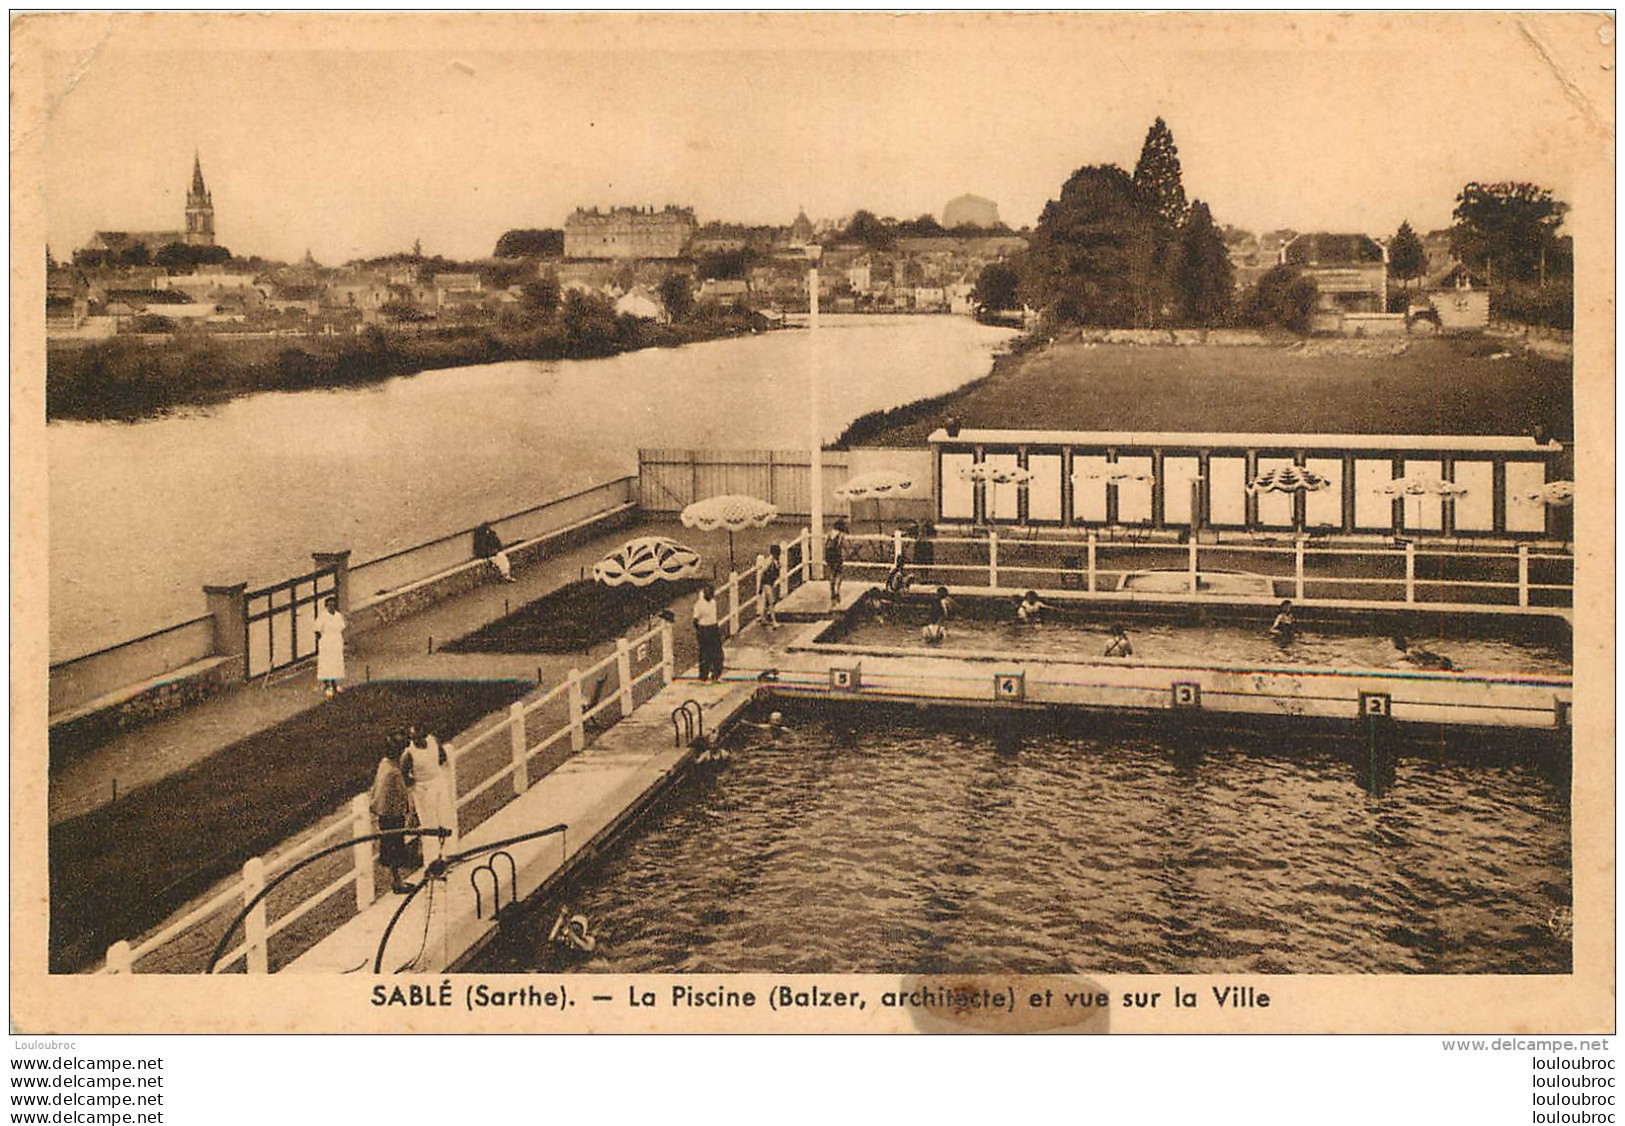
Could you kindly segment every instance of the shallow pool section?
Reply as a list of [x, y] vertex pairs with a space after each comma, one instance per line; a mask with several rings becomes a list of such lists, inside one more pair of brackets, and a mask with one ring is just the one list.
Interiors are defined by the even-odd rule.
[[[1457, 670], [1568, 675], [1572, 672], [1566, 634], [1558, 622], [1540, 619], [1446, 624], [1444, 629], [1432, 618], [1407, 620], [1395, 614], [1339, 616], [1329, 611], [1297, 611], [1297, 626], [1289, 640], [1272, 639], [1267, 632], [1273, 611], [1261, 609], [1246, 617], [1234, 610], [1189, 608], [1171, 611], [1064, 604], [1051, 606], [1038, 626], [1016, 622], [1015, 601], [982, 598], [957, 598], [944, 642], [935, 649], [1018, 654], [1038, 659], [1093, 660], [1102, 658], [1111, 640], [1111, 624], [1122, 623], [1132, 642], [1134, 659], [1153, 663], [1240, 665], [1252, 667], [1303, 666], [1344, 669], [1405, 668], [1391, 639], [1403, 634], [1412, 649], [1425, 649], [1449, 658]], [[926, 649], [920, 629], [930, 618], [930, 602], [915, 595], [894, 609], [866, 602], [818, 639], [847, 646]]]
[[1014, 716], [958, 715], [950, 722], [904, 709], [806, 706], [789, 710], [783, 731], [741, 727], [723, 764], [699, 769], [567, 890], [570, 911], [588, 915], [599, 946], [586, 961], [568, 960], [545, 940], [559, 901], [537, 905], [470, 969], [478, 971], [728, 972], [1567, 973], [1571, 967], [1569, 785], [1559, 764], [1518, 754], [1472, 759], [1403, 754], [1379, 797], [1362, 787], [1354, 747], [1332, 742], [1307, 747], [1152, 734], [1107, 726], [1056, 727], [1054, 716], [1013, 732]]

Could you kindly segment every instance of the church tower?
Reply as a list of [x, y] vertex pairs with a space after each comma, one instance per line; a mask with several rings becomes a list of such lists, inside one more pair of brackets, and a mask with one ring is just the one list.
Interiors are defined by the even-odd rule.
[[195, 152], [193, 178], [187, 195], [185, 243], [192, 246], [214, 246], [215, 242], [214, 212], [211, 193], [207, 190], [201, 170], [200, 159]]

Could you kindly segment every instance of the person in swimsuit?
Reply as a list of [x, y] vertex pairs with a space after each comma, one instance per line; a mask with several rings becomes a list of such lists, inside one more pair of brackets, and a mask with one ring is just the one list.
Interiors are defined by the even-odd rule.
[[825, 541], [824, 560], [828, 575], [831, 605], [835, 605], [839, 601], [844, 563], [844, 545], [847, 533], [847, 525], [845, 519], [838, 519]]
[[1133, 647], [1122, 623], [1116, 623], [1111, 626], [1112, 638], [1102, 656], [1109, 657], [1127, 658], [1133, 656]]

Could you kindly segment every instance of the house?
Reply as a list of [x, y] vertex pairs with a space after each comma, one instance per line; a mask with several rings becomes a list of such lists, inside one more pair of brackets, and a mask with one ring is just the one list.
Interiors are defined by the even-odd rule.
[[699, 302], [715, 302], [726, 305], [741, 302], [747, 299], [750, 293], [750, 286], [748, 280], [742, 279], [706, 279], [701, 283], [697, 296]]
[[1319, 232], [1296, 236], [1281, 247], [1280, 264], [1295, 266], [1305, 275], [1314, 279], [1319, 293], [1317, 311], [1328, 314], [1347, 313], [1385, 313], [1387, 301], [1387, 255], [1382, 245], [1367, 235]]
[[913, 304], [915, 312], [941, 312], [947, 310], [947, 296], [945, 290], [939, 286], [919, 286], [914, 288], [913, 295]]
[[466, 304], [470, 294], [474, 295], [474, 302], [478, 303], [483, 287], [479, 275], [474, 273], [438, 273], [433, 276], [434, 303], [437, 308], [455, 304]]
[[617, 315], [628, 315], [639, 318], [654, 320], [660, 323], [669, 323], [669, 318], [664, 306], [656, 295], [644, 286], [636, 285], [617, 300], [614, 307]]

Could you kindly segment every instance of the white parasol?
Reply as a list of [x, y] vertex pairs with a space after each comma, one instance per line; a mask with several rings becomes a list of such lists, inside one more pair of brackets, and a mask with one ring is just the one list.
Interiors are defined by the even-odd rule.
[[711, 497], [695, 502], [684, 509], [681, 515], [682, 525], [705, 531], [726, 530], [729, 536], [730, 574], [734, 569], [733, 533], [751, 528], [765, 527], [777, 517], [778, 509], [770, 503], [748, 495], [726, 494]]
[[1284, 466], [1262, 472], [1247, 488], [1254, 493], [1269, 492], [1289, 493], [1294, 491], [1317, 492], [1331, 487], [1330, 479], [1305, 468], [1296, 466]]
[[593, 566], [593, 578], [608, 586], [628, 585], [646, 587], [658, 581], [676, 581], [697, 577], [701, 572], [702, 561], [699, 555], [691, 549], [674, 541], [658, 537], [641, 537], [627, 542]]
[[1444, 479], [1434, 474], [1411, 474], [1396, 478], [1373, 489], [1376, 494], [1392, 497], [1420, 497], [1427, 496], [1450, 497], [1466, 496], [1469, 491], [1467, 487]]
[[1556, 507], [1572, 505], [1574, 501], [1574, 481], [1557, 480], [1546, 483], [1538, 488], [1513, 494], [1512, 498], [1515, 502], [1525, 504], [1543, 504]]
[[908, 494], [912, 491], [914, 484], [914, 475], [888, 469], [880, 469], [855, 476], [834, 490], [835, 495], [847, 500], [880, 499]]
[[[1035, 477], [1032, 472], [1017, 465], [997, 465], [983, 460], [964, 467], [960, 471], [961, 477], [974, 483], [997, 485], [1015, 484], [1019, 487], [1028, 484]], [[995, 519], [993, 510], [995, 494], [994, 490], [987, 490], [988, 520]]]
[[1124, 483], [1143, 483], [1149, 485], [1155, 482], [1154, 476], [1147, 472], [1134, 471], [1114, 464], [1110, 464], [1084, 472], [1075, 472], [1072, 476], [1074, 484], [1083, 481], [1097, 481], [1104, 480], [1109, 485], [1118, 485]]
[[[890, 469], [879, 469], [855, 476], [834, 490], [835, 495], [851, 502], [866, 500], [878, 501], [911, 493], [914, 486], [914, 475]], [[878, 504], [875, 522], [879, 528]]]

